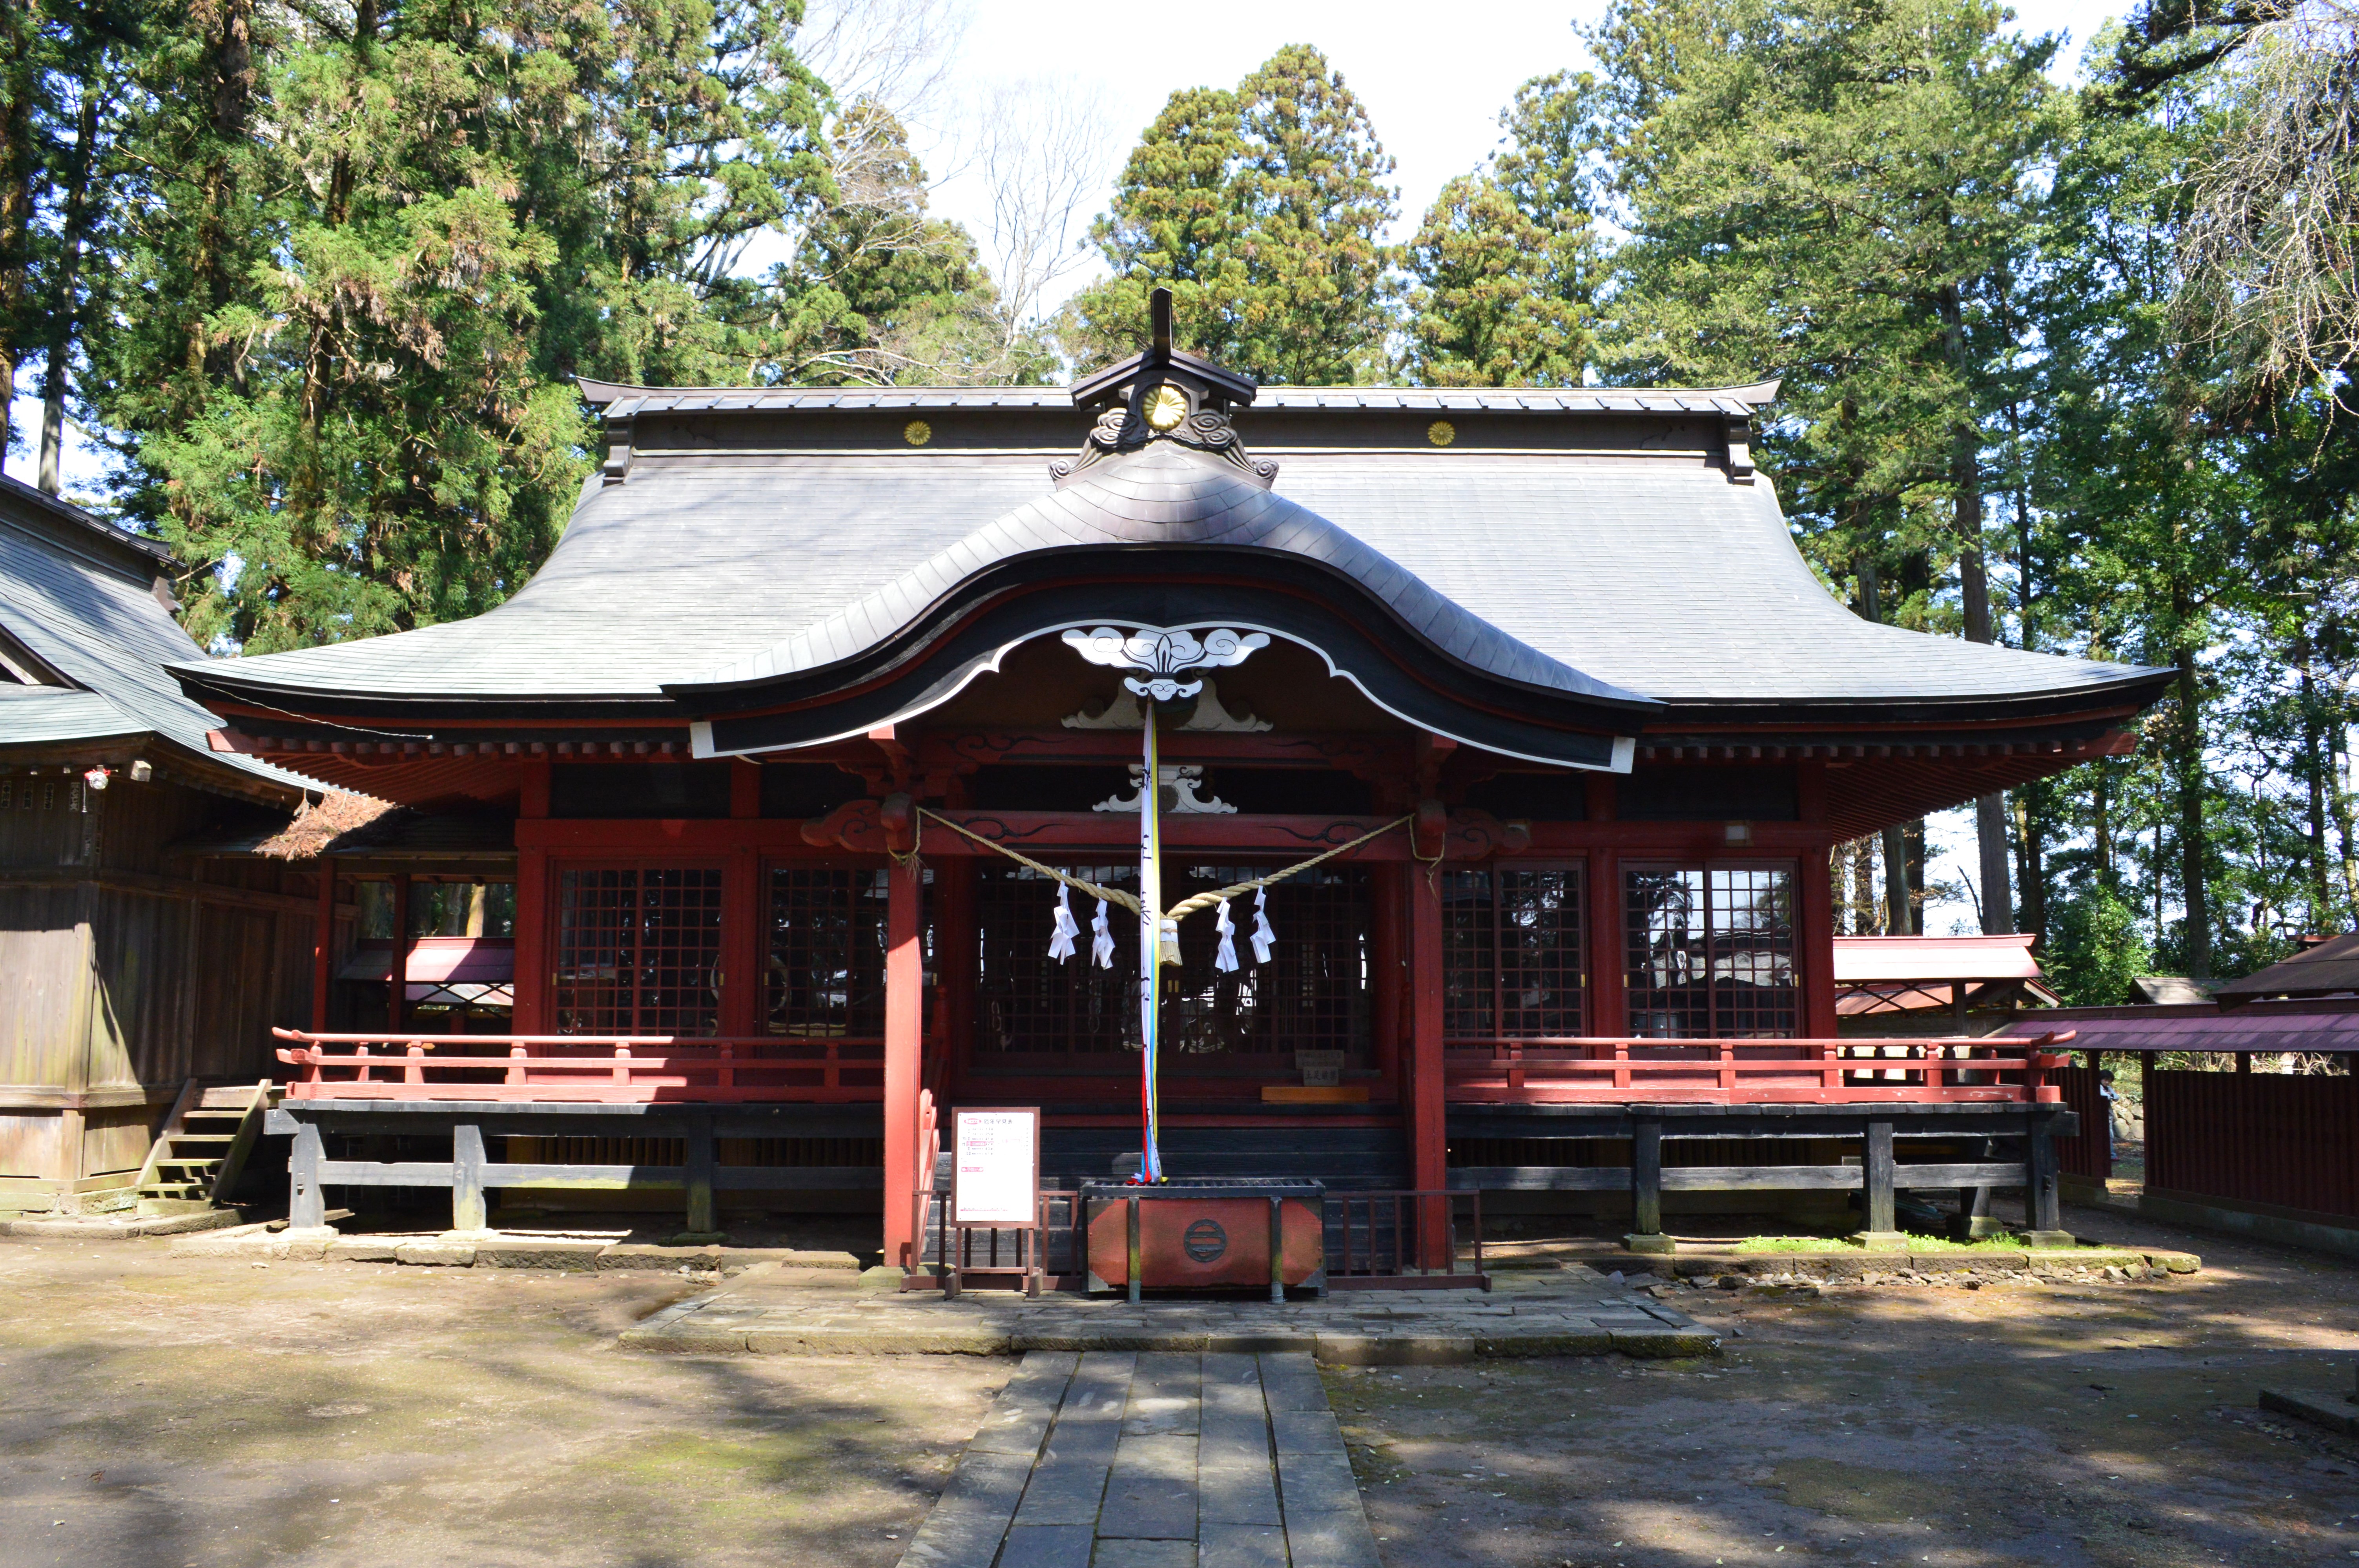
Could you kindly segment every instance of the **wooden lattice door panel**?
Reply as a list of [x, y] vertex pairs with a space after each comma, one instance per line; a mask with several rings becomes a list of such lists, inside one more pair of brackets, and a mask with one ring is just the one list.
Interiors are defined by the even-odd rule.
[[1462, 869], [1442, 876], [1444, 956], [1444, 1034], [1451, 1039], [1545, 1039], [1586, 1034], [1585, 894], [1582, 866], [1551, 867]]
[[1706, 866], [1630, 866], [1625, 883], [1626, 1029], [1634, 1037], [1743, 1039], [1793, 1037], [1799, 1033], [1800, 996], [1797, 975], [1794, 869], [1790, 864], [1741, 864]]
[[888, 875], [885, 870], [777, 867], [769, 872], [768, 938], [764, 994], [765, 1027], [768, 1033], [801, 1038], [877, 1039], [884, 1033]]
[[[1165, 971], [1166, 1062], [1175, 1070], [1213, 1061], [1290, 1071], [1298, 1050], [1343, 1050], [1351, 1066], [1366, 1066], [1371, 1057], [1368, 881], [1364, 867], [1329, 866], [1269, 888], [1268, 913], [1277, 938], [1269, 963], [1254, 963], [1249, 939], [1254, 919], [1250, 896], [1231, 904], [1239, 970], [1224, 974], [1213, 968], [1219, 933], [1211, 912], [1193, 914], [1180, 925], [1181, 964]], [[1090, 963], [1092, 899], [1076, 894], [1071, 902], [1081, 932], [1074, 959], [1060, 963], [1049, 957], [1055, 898], [1053, 885], [1028, 869], [985, 866], [977, 873], [976, 921], [979, 931], [978, 1062], [1051, 1063], [1138, 1051], [1138, 922], [1124, 909], [1109, 909], [1115, 951], [1110, 970]], [[1167, 862], [1162, 881], [1167, 903], [1234, 884], [1269, 868]], [[1103, 886], [1135, 888], [1135, 866], [1071, 867], [1076, 874]]]
[[628, 867], [569, 870], [560, 873], [555, 999], [557, 1032], [603, 1035], [712, 1035], [718, 1029], [722, 922], [722, 873], [718, 867]]

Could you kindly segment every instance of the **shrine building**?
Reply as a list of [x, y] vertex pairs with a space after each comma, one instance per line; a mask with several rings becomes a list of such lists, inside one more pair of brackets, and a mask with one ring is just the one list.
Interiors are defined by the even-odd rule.
[[1838, 1037], [1830, 849], [1891, 824], [2132, 747], [2132, 724], [2174, 672], [2055, 657], [1871, 625], [1833, 599], [1799, 554], [1752, 442], [1777, 388], [1461, 390], [1264, 387], [1169, 345], [1157, 344], [1066, 389], [665, 389], [584, 383], [608, 445], [549, 562], [494, 611], [408, 633], [178, 670], [185, 692], [224, 719], [212, 744], [406, 806], [514, 825], [513, 1014], [442, 1026], [408, 1006], [411, 941], [397, 932], [383, 1005], [335, 1017], [323, 945], [310, 1019], [286, 1019], [296, 1223], [314, 1223], [339, 1185], [451, 1185], [460, 1227], [530, 1189], [678, 1189], [697, 1231], [728, 1210], [852, 1202], [880, 1208], [887, 1259], [918, 1263], [941, 1114], [958, 1105], [1041, 1107], [1044, 1183], [1104, 1179], [1140, 1147], [1140, 925], [1115, 908], [1104, 962], [1090, 896], [1065, 889], [1078, 950], [1055, 958], [1060, 874], [1136, 893], [1144, 702], [1155, 707], [1164, 906], [1350, 846], [1266, 891], [1181, 920], [1162, 982], [1161, 1151], [1170, 1173], [1319, 1179], [1332, 1191], [1590, 1195], [1658, 1234], [1664, 1192], [1864, 1187], [1869, 1229], [1891, 1231], [1892, 1190], [2029, 1184], [2035, 1228], [2055, 1228], [2051, 1137], [2069, 1123], [2038, 1043]]

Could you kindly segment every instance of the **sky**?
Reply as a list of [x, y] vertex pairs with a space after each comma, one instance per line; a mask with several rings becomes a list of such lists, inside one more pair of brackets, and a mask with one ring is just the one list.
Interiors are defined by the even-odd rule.
[[[1461, 0], [1455, 5], [1379, 0], [1263, 0], [1198, 15], [1153, 5], [1108, 5], [1101, 0], [965, 0], [962, 28], [958, 0], [914, 0], [941, 27], [945, 83], [913, 125], [916, 150], [942, 179], [933, 196], [935, 210], [980, 234], [987, 227], [988, 198], [970, 156], [983, 103], [995, 86], [1040, 82], [1096, 103], [1107, 129], [1103, 169], [1108, 180], [1171, 91], [1200, 85], [1232, 86], [1284, 44], [1308, 41], [1321, 49], [1364, 104], [1381, 141], [1396, 159], [1402, 216], [1392, 238], [1404, 239], [1446, 180], [1476, 168], [1497, 146], [1499, 114], [1523, 81], [1587, 62], [1573, 27], [1597, 20], [1605, 0]], [[2025, 33], [2064, 32], [2053, 73], [2060, 83], [2073, 80], [2086, 41], [2123, 6], [2106, 0], [2019, 0], [2017, 27]], [[1935, 856], [1934, 879], [1956, 879], [1955, 855], [1973, 856], [1971, 815], [1955, 812], [1930, 824], [1932, 840], [1956, 853]], [[67, 490], [96, 487], [100, 464], [83, 442], [71, 442], [67, 458]], [[1973, 909], [1963, 903], [1930, 909], [1926, 929], [1943, 933], [1960, 920], [1973, 927]], [[24, 450], [6, 456], [6, 473], [30, 483], [35, 457]], [[38, 402], [19, 397], [14, 405], [17, 430], [38, 429]], [[1057, 299], [1089, 279], [1093, 268], [1082, 265], [1059, 281]]]

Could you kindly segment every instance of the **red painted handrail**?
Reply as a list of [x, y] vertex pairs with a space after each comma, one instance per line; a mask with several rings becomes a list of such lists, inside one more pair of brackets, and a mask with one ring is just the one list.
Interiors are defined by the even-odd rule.
[[2061, 1091], [2046, 1078], [2069, 1060], [2055, 1051], [2075, 1038], [2068, 1029], [2032, 1038], [1669, 1040], [1657, 1038], [1572, 1038], [1505, 1040], [1446, 1040], [1443, 1071], [1449, 1100], [1463, 1103], [1542, 1104], [1572, 1103], [1801, 1104], [2059, 1103]]
[[623, 1103], [865, 1103], [882, 1099], [882, 1041], [864, 1040], [803, 1040], [769, 1036], [745, 1038], [435, 1035], [403, 1033], [320, 1033], [273, 1029], [273, 1035], [290, 1043], [277, 1050], [277, 1059], [291, 1067], [288, 1098]]

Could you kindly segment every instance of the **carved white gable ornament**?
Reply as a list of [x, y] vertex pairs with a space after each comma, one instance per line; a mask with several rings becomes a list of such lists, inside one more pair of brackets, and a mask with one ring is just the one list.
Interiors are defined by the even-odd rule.
[[1108, 669], [1141, 670], [1146, 678], [1126, 677], [1122, 683], [1133, 694], [1163, 702], [1197, 695], [1204, 682], [1183, 679], [1189, 671], [1236, 666], [1271, 640], [1264, 632], [1241, 633], [1223, 626], [1206, 629], [1101, 626], [1090, 629], [1072, 628], [1063, 632], [1063, 640], [1090, 662]]

